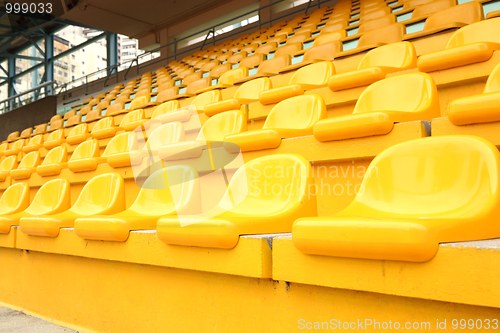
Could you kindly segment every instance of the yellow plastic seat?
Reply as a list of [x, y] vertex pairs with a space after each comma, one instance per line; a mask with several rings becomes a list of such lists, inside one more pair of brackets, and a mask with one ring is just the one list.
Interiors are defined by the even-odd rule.
[[101, 117], [102, 110], [93, 110], [86, 114], [86, 116], [84, 120], [82, 121], [85, 123], [90, 123], [98, 120], [102, 118]]
[[[29, 187], [26, 183], [17, 183], [8, 187], [5, 191], [0, 198], [0, 216], [7, 215], [15, 214], [23, 211], [28, 208], [30, 204], [30, 200]], [[2, 231], [4, 230], [2, 227]]]
[[[63, 117], [62, 119], [64, 120], [68, 120], [72, 117], [76, 115], [76, 110], [71, 110], [67, 112], [66, 112]], [[98, 102], [96, 101], [93, 101], [95, 102], [90, 104], [94, 105], [97, 105]]]
[[[125, 105], [126, 101], [119, 101], [119, 98], [122, 97], [125, 99], [128, 99], [128, 96], [122, 96], [123, 94], [120, 97], [115, 100], [115, 103], [106, 108], [105, 117], [118, 115], [123, 113], [127, 113], [130, 109], [125, 109]], [[101, 113], [102, 112], [97, 113], [100, 115]]]
[[29, 153], [25, 155], [19, 164], [18, 168], [10, 171], [10, 177], [15, 180], [29, 179], [32, 174], [36, 172], [36, 168], [41, 162], [40, 155], [38, 151], [34, 151]]
[[59, 175], [62, 169], [67, 168], [67, 148], [64, 146], [60, 146], [55, 148], [54, 148], [48, 152], [43, 161], [40, 165], [36, 167], [36, 173], [42, 177]]
[[[158, 220], [157, 227], [157, 234], [160, 240], [169, 244], [189, 246], [225, 248], [232, 248], [236, 246], [241, 235], [290, 232], [293, 221], [299, 217], [316, 215], [316, 203], [315, 196], [307, 196], [309, 185], [313, 183], [309, 161], [298, 155], [286, 154], [279, 154], [254, 159], [238, 169], [229, 184], [228, 189], [220, 203], [207, 216], [199, 215], [176, 217], [163, 217]], [[264, 190], [264, 183], [275, 189], [280, 189], [280, 196]], [[289, 170], [279, 176], [266, 177], [263, 169], [275, 175], [279, 170]]]
[[[246, 131], [247, 125], [246, 117], [240, 110], [233, 110], [220, 113], [209, 118], [203, 125], [195, 141], [190, 141], [184, 142], [184, 131], [182, 131], [182, 137], [176, 141], [171, 139], [167, 142], [166, 140], [155, 140], [159, 143], [149, 149], [158, 150], [157, 154], [161, 159], [168, 160], [174, 160], [192, 158], [196, 158], [201, 156], [203, 150], [211, 147], [213, 142], [223, 142], [227, 135], [239, 133]], [[176, 131], [180, 132], [182, 127]], [[177, 126], [182, 126], [179, 122]], [[174, 133], [174, 130], [169, 131]], [[155, 132], [159, 130], [158, 128]]]
[[34, 130], [33, 135], [43, 134], [45, 133], [47, 128], [47, 124], [42, 124], [35, 126]]
[[89, 132], [88, 128], [88, 124], [84, 123], [82, 123], [72, 128], [67, 137], [66, 138], [66, 142], [70, 145], [77, 145], [83, 142], [88, 139], [91, 135]]
[[9, 134], [7, 138], [7, 142], [13, 142], [19, 139], [19, 133], [20, 135], [19, 131], [15, 131], [17, 132], [13, 132]]
[[3, 160], [0, 164], [0, 182], [4, 182], [9, 175], [10, 175], [10, 171], [16, 169], [18, 165], [17, 158], [17, 156], [10, 156], [3, 159]]
[[272, 59], [266, 60], [261, 63], [258, 68], [256, 74], [250, 75], [244, 78], [238, 79], [233, 82], [236, 84], [241, 83], [255, 79], [261, 77], [277, 75], [281, 69], [290, 65], [291, 63], [291, 57], [288, 55], [277, 56], [275, 55]]
[[68, 128], [73, 127], [81, 123], [81, 119], [82, 115], [78, 114], [73, 116], [68, 119], [64, 127], [64, 128]]
[[455, 125], [467, 125], [477, 123], [493, 122], [500, 121], [500, 114], [499, 110], [500, 100], [500, 65], [497, 65], [493, 70], [488, 78], [487, 82], [484, 89], [483, 94], [456, 99], [448, 104], [447, 113], [450, 122]]
[[148, 120], [145, 118], [145, 114], [143, 109], [138, 109], [140, 110], [135, 110], [128, 113], [124, 116], [121, 122], [119, 127], [124, 129], [125, 131], [144, 130], [144, 123]]
[[51, 124], [55, 122], [64, 119], [61, 117], [64, 117], [60, 114], [59, 114], [52, 116], [49, 122], [49, 124]]
[[457, 29], [476, 22], [483, 20], [484, 16], [482, 7], [480, 3], [475, 1], [472, 1], [464, 4], [452, 7], [448, 9], [442, 10], [428, 17], [425, 22], [423, 30], [421, 31], [405, 35], [403, 40], [409, 40], [427, 36], [451, 29]]
[[260, 92], [259, 97], [260, 103], [265, 105], [277, 103], [288, 98], [304, 94], [304, 90], [311, 90], [326, 86], [330, 77], [335, 73], [335, 68], [332, 62], [327, 61], [323, 61], [303, 67], [296, 71], [290, 80], [288, 85]]
[[338, 55], [338, 57], [342, 57], [362, 52], [371, 49], [379, 47], [383, 45], [401, 42], [404, 35], [406, 31], [405, 26], [401, 23], [396, 23], [377, 29], [371, 30], [365, 33], [360, 37], [356, 48], [341, 52]]
[[151, 122], [155, 122], [159, 121], [159, 118], [164, 115], [170, 112], [175, 111], [180, 108], [180, 104], [178, 100], [173, 100], [161, 104], [156, 107], [151, 117], [151, 120], [147, 123]]
[[319, 121], [314, 127], [314, 136], [319, 141], [338, 140], [386, 134], [392, 130], [394, 122], [405, 122], [419, 120], [425, 120], [429, 121], [440, 116], [440, 105], [436, 86], [432, 77], [425, 73], [412, 73], [389, 78], [373, 83], [360, 96], [351, 115], [342, 116]]
[[35, 135], [37, 136], [33, 136], [29, 141], [22, 149], [23, 152], [26, 153], [39, 150], [42, 146], [43, 148], [43, 135]]
[[96, 139], [103, 139], [111, 137], [113, 137], [119, 129], [119, 128], [115, 126], [113, 117], [106, 117], [101, 119], [93, 126], [91, 134]]
[[417, 65], [419, 70], [423, 72], [431, 72], [450, 68], [463, 66], [474, 63], [486, 61], [492, 57], [494, 51], [500, 49], [500, 34], [496, 33], [500, 30], [500, 18], [496, 18], [475, 23], [465, 26], [457, 31], [450, 37], [445, 50], [435, 52], [423, 55], [419, 57]]
[[2, 142], [4, 143], [0, 143], [0, 156], [3, 156], [6, 149], [7, 150], [9, 146], [10, 145], [6, 142]]
[[61, 145], [65, 142], [64, 130], [60, 129], [53, 132], [48, 136], [47, 140], [43, 143], [43, 147], [49, 150]]
[[424, 18], [434, 13], [445, 10], [449, 8], [457, 5], [457, 0], [437, 0], [426, 4], [421, 5], [415, 8], [412, 12], [411, 21], [419, 20], [420, 18]]
[[11, 144], [10, 148], [5, 150], [3, 154], [3, 155], [7, 156], [18, 155], [22, 150], [26, 143], [26, 140], [24, 139], [20, 139]]
[[314, 124], [319, 120], [326, 118], [326, 107], [324, 101], [321, 96], [314, 94], [308, 94], [289, 98], [278, 103], [270, 112], [261, 130], [256, 130], [229, 135], [225, 137], [224, 142], [238, 146], [241, 151], [249, 151], [276, 148], [281, 144], [281, 139], [310, 135], [312, 135]]
[[75, 173], [79, 172], [94, 171], [97, 169], [98, 164], [107, 162], [105, 158], [100, 157], [99, 141], [97, 139], [93, 139], [84, 142], [78, 145], [75, 149], [68, 163], [69, 170]]
[[489, 12], [486, 16], [486, 19], [488, 19], [500, 17], [500, 10], [496, 10], [496, 11]]
[[309, 254], [368, 259], [424, 262], [432, 259], [437, 253], [440, 242], [456, 242], [495, 238], [500, 237], [500, 228], [496, 222], [500, 212], [498, 189], [499, 184], [499, 154], [497, 148], [483, 139], [470, 136], [444, 136], [419, 139], [399, 144], [384, 151], [373, 160], [362, 183], [363, 191], [358, 194], [347, 208], [329, 217], [301, 218], [294, 223], [292, 234], [294, 244], [301, 252]]
[[19, 138], [23, 139], [27, 139], [27, 138], [31, 137], [31, 136], [33, 132], [33, 128], [31, 127], [24, 129], [20, 134]]
[[197, 90], [196, 93], [197, 94], [216, 89], [228, 88], [234, 85], [234, 81], [238, 79], [243, 78], [248, 76], [248, 68], [242, 66], [237, 67], [239, 68], [232, 69], [225, 72], [219, 77], [217, 84], [204, 88]]
[[111, 139], [107, 145], [105, 150], [102, 155], [102, 157], [107, 159], [108, 165], [114, 168], [126, 167], [133, 165], [137, 165], [141, 163], [143, 158], [141, 153], [138, 159], [136, 155], [131, 155], [130, 152], [137, 151], [138, 147], [137, 137], [134, 132], [124, 132], [117, 135]]
[[63, 128], [64, 122], [64, 120], [62, 119], [61, 119], [51, 122], [49, 128], [48, 127], [47, 132], [52, 132], [60, 129]]
[[129, 209], [117, 214], [91, 217], [79, 217], [75, 222], [75, 233], [85, 239], [91, 239], [113, 241], [127, 241], [130, 230], [146, 230], [156, 229], [157, 220], [163, 216], [188, 213], [195, 214], [200, 212], [201, 208], [198, 174], [192, 167], [180, 165], [161, 169], [152, 174], [144, 183], [136, 199]]
[[135, 98], [132, 101], [130, 105], [130, 110], [142, 109], [148, 107], [157, 105], [159, 104], [155, 102], [151, 102], [151, 95], [148, 91], [147, 93], [140, 95], [136, 94]]
[[19, 225], [21, 231], [26, 234], [40, 236], [57, 237], [59, 233], [60, 228], [68, 227], [73, 227], [76, 219], [82, 216], [90, 216], [104, 214], [114, 214], [125, 210], [125, 203], [124, 182], [122, 177], [114, 172], [97, 176], [93, 178], [85, 184], [78, 198], [72, 207], [66, 207], [65, 211], [60, 211], [55, 214], [45, 214], [42, 216], [31, 216], [21, 217]]
[[402, 42], [381, 46], [369, 51], [361, 60], [358, 66], [357, 70], [349, 72], [334, 75], [328, 80], [328, 85], [331, 90], [335, 91], [357, 87], [371, 84], [377, 81], [384, 79], [388, 73], [406, 70], [416, 68], [417, 64], [417, 55], [414, 46], [409, 42]]
[[258, 101], [260, 92], [268, 90], [272, 87], [272, 83], [270, 79], [266, 77], [259, 78], [243, 83], [238, 89], [235, 93], [232, 99], [227, 99], [217, 102], [205, 105], [205, 114], [210, 117], [218, 113], [226, 111], [235, 110], [239, 110], [242, 104], [246, 104]]

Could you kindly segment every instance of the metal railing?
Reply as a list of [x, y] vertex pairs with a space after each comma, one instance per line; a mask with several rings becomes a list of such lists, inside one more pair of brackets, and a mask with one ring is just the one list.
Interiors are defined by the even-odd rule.
[[[212, 33], [211, 44], [214, 45], [218, 41], [237, 35], [256, 28], [260, 30], [263, 25], [274, 22], [294, 14], [302, 12], [307, 13], [314, 3], [319, 9], [322, 4], [332, 1], [330, 0], [309, 0], [305, 8], [299, 8], [295, 10], [288, 11], [284, 14], [265, 21], [261, 21], [261, 10], [271, 7], [286, 0], [277, 0], [269, 4], [244, 13], [191, 34], [182, 38], [173, 41], [142, 54], [124, 64], [107, 67], [100, 70], [66, 83], [65, 86], [72, 89], [72, 93], [85, 88], [86, 93], [88, 93], [88, 85], [95, 82], [87, 80], [89, 77], [94, 76], [105, 71], [106, 75], [97, 79], [105, 78], [102, 86], [105, 87], [113, 72], [116, 76], [116, 82], [118, 82], [118, 73], [119, 67], [126, 68], [123, 79], [125, 81], [135, 62], [135, 67], [136, 75], [138, 75], [140, 69], [161, 62], [170, 62], [170, 59], [177, 60], [178, 56], [202, 49], [204, 48]], [[216, 35], [217, 28], [222, 26], [223, 28], [229, 23], [255, 13], [258, 13], [258, 21], [236, 29], [234, 31]], [[205, 40], [190, 47], [186, 46], [179, 51], [178, 44], [183, 41], [192, 39], [203, 34], [206, 33]], [[165, 57], [154, 59], [153, 54], [159, 52], [163, 49], [173, 47], [174, 53]], [[141, 59], [150, 55], [153, 59], [142, 64]], [[65, 89], [63, 99], [67, 99], [67, 96], [70, 92]], [[75, 86], [76, 83], [82, 83], [78, 86]]]
[[[41, 98], [41, 96], [46, 97], [44, 96], [50, 95], [52, 91], [55, 91], [55, 88], [58, 86], [56, 82], [50, 81], [42, 84], [38, 86], [0, 101], [0, 114], [5, 113], [23, 105], [29, 104], [30, 103]], [[23, 98], [21, 97], [28, 94], [34, 94], [34, 97]], [[43, 88], [45, 88], [43, 92], [42, 91]]]

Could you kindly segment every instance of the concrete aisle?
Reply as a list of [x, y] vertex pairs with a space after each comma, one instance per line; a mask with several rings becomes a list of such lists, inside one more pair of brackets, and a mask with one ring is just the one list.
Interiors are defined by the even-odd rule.
[[38, 318], [27, 315], [22, 312], [14, 310], [4, 307], [0, 307], [0, 332], [3, 333], [63, 333], [61, 332], [69, 333], [78, 332], [67, 328], [65, 328]]

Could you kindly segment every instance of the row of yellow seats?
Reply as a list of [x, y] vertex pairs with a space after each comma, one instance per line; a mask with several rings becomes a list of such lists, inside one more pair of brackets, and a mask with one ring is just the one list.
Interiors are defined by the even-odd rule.
[[30, 205], [28, 185], [22, 183], [11, 185], [0, 198], [0, 233], [10, 233], [10, 227], [20, 225], [20, 231], [30, 235], [56, 237], [60, 228], [74, 228], [76, 234], [85, 239], [116, 241], [126, 241], [131, 230], [145, 230], [156, 229], [159, 238], [169, 244], [230, 249], [236, 246], [241, 235], [291, 232], [295, 246], [306, 254], [369, 259], [414, 261], [421, 262], [431, 260], [436, 253], [440, 242], [457, 242], [500, 237], [500, 228], [494, 222], [500, 213], [499, 178], [500, 156], [497, 148], [483, 139], [467, 136], [449, 136], [419, 139], [396, 145], [383, 152], [372, 161], [362, 183], [362, 189], [348, 207], [332, 216], [318, 217], [315, 197], [309, 193], [313, 181], [310, 163], [301, 156], [289, 154], [262, 157], [248, 162], [235, 173], [222, 200], [212, 211], [200, 213], [196, 170], [185, 166], [177, 166], [159, 170], [147, 179], [135, 201], [129, 209], [125, 209], [123, 179], [115, 173], [100, 175], [88, 181], [72, 208], [68, 181], [62, 179], [52, 180], [41, 187]]

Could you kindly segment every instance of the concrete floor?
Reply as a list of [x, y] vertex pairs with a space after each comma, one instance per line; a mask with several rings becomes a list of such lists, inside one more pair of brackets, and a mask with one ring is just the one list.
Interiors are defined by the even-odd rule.
[[0, 307], [0, 333], [63, 333], [61, 332], [69, 333], [78, 332], [67, 328], [65, 328], [38, 318], [27, 315], [25, 313], [4, 307]]

